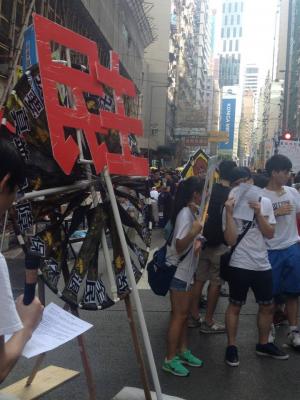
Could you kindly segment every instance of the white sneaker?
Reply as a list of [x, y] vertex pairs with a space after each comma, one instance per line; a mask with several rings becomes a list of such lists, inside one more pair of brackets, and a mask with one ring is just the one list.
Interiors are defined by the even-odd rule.
[[275, 338], [276, 334], [274, 323], [273, 325], [272, 323], [270, 332], [269, 334], [268, 341], [269, 343], [273, 343], [275, 342]]
[[296, 331], [293, 331], [288, 334], [288, 338], [291, 346], [296, 348], [300, 348], [300, 334], [298, 330], [294, 330]]

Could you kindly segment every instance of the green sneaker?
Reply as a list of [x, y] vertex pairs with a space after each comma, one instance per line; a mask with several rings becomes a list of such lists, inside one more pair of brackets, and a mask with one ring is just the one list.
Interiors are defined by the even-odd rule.
[[181, 363], [188, 365], [192, 367], [202, 367], [203, 365], [203, 361], [193, 355], [190, 350], [187, 350], [180, 354], [179, 355], [179, 356]]
[[168, 361], [164, 361], [164, 363], [162, 369], [165, 371], [177, 376], [185, 377], [189, 375], [189, 371], [183, 366], [179, 357], [177, 356], [175, 356], [172, 360]]

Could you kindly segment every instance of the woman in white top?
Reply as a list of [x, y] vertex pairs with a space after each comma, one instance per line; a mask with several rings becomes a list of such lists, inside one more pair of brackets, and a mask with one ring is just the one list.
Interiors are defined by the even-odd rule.
[[201, 367], [203, 362], [191, 354], [187, 345], [187, 320], [191, 304], [192, 295], [191, 290], [194, 274], [197, 267], [199, 254], [201, 246], [201, 242], [195, 238], [200, 234], [202, 228], [199, 220], [196, 215], [201, 201], [201, 196], [204, 184], [199, 178], [191, 177], [181, 182], [176, 193], [174, 211], [171, 220], [174, 227], [171, 244], [167, 249], [167, 264], [173, 265], [177, 265], [177, 269], [170, 286], [170, 294], [172, 311], [169, 325], [167, 354], [163, 366], [163, 370], [178, 376], [187, 376], [189, 371], [183, 364], [196, 367]]

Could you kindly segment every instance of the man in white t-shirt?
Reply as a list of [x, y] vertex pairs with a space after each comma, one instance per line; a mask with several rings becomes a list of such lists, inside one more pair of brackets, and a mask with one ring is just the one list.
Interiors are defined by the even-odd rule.
[[[23, 305], [23, 296], [20, 296], [15, 304], [12, 293], [6, 261], [0, 252], [0, 383], [5, 379], [19, 358], [25, 345], [30, 338], [34, 330], [42, 318], [43, 307], [37, 298], [28, 306]], [[24, 182], [24, 165], [13, 145], [8, 144], [5, 140], [0, 140], [0, 216], [12, 205], [15, 198], [17, 187]], [[13, 335], [5, 344], [4, 335]]]
[[293, 347], [300, 348], [300, 335], [298, 325], [298, 298], [300, 294], [300, 248], [299, 237], [297, 227], [297, 219], [300, 215], [300, 195], [297, 190], [291, 187], [285, 186], [288, 181], [292, 167], [291, 161], [286, 157], [282, 155], [275, 155], [266, 162], [266, 169], [270, 178], [269, 183], [262, 193], [271, 200], [276, 220], [276, 227], [274, 237], [267, 241], [269, 259], [272, 266], [273, 276], [273, 292], [274, 296], [286, 295], [286, 306], [289, 325], [289, 342]]
[[[258, 333], [258, 343], [255, 350], [258, 355], [267, 356], [277, 359], [287, 359], [288, 355], [282, 351], [273, 343], [269, 343], [269, 334], [271, 327], [273, 316], [272, 271], [269, 261], [265, 238], [272, 238], [275, 230], [274, 226], [276, 222], [270, 200], [262, 196], [259, 201], [249, 202], [249, 206], [254, 212], [252, 221], [233, 218], [234, 207], [238, 201], [238, 185], [243, 182], [248, 183], [253, 183], [250, 171], [246, 168], [235, 167], [232, 172], [235, 177], [233, 184], [237, 188], [232, 190], [225, 204], [223, 225], [225, 241], [231, 246], [236, 246], [231, 256], [228, 278], [229, 290], [229, 304], [226, 313], [226, 322], [228, 345], [226, 349], [225, 360], [227, 365], [234, 367], [239, 366], [239, 360], [236, 340], [240, 310], [246, 301], [249, 288], [253, 290], [257, 302], [259, 306], [257, 319]], [[239, 236], [244, 232], [246, 233], [239, 242]]]

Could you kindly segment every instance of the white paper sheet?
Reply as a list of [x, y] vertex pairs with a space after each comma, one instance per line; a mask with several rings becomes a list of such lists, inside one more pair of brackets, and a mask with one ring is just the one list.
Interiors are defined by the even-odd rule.
[[22, 355], [28, 358], [30, 358], [42, 353], [52, 350], [73, 339], [86, 331], [92, 327], [92, 325], [71, 314], [60, 307], [53, 303], [50, 303], [44, 310], [42, 321], [34, 332], [31, 339], [29, 340], [24, 349]]
[[241, 183], [235, 193], [236, 197], [235, 205], [233, 212], [233, 217], [239, 219], [248, 221], [252, 221], [254, 216], [254, 210], [249, 207], [249, 202], [258, 202], [260, 197], [262, 196], [262, 192], [261, 188], [251, 184]]

